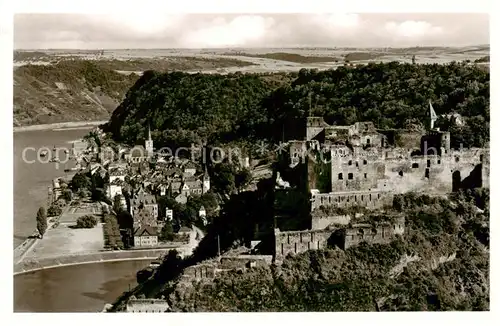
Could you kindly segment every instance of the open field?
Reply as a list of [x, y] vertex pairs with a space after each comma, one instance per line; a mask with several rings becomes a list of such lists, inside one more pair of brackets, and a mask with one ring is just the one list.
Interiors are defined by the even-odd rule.
[[269, 59], [273, 60], [286, 61], [297, 63], [311, 63], [334, 62], [338, 62], [342, 60], [341, 58], [330, 57], [324, 56], [306, 56], [298, 54], [292, 53], [287, 53], [279, 52], [273, 53], [255, 54], [241, 53], [227, 53], [227, 55], [232, 55], [248, 57]]
[[99, 252], [104, 249], [104, 242], [102, 225], [100, 222], [96, 227], [89, 229], [74, 229], [70, 228], [70, 224], [59, 224], [56, 228], [48, 229], [43, 239], [39, 240], [35, 246], [25, 257], [26, 260], [35, 259], [42, 259], [52, 257]]

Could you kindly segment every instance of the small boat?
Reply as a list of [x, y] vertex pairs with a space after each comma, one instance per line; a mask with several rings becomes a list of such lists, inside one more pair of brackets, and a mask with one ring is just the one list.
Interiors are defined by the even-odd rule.
[[49, 161], [52, 162], [58, 163], [61, 161], [56, 157], [53, 158]]
[[41, 156], [39, 157], [44, 157], [49, 153], [47, 151], [43, 151], [42, 152], [41, 151], [39, 155]]
[[69, 152], [66, 148], [64, 151], [65, 154], [68, 154]]

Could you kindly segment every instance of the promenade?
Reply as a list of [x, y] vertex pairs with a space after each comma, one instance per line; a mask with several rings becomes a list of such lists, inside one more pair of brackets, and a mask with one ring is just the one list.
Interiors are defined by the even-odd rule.
[[203, 236], [202, 230], [194, 229], [189, 242], [176, 244], [177, 243], [166, 244], [160, 247], [123, 250], [106, 250], [104, 241], [103, 226], [102, 222], [90, 229], [77, 229], [73, 228], [78, 217], [89, 214], [101, 215], [101, 205], [97, 203], [84, 203], [76, 207], [68, 205], [60, 216], [49, 219], [48, 227], [43, 239], [33, 238], [26, 241], [14, 250], [14, 275], [38, 270], [72, 265], [112, 261], [156, 259], [171, 250], [175, 249], [183, 256], [190, 255], [198, 243], [195, 236], [197, 232], [201, 240]]

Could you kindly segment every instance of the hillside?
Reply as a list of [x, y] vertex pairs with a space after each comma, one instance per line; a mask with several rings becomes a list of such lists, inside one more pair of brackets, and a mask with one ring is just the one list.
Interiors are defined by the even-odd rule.
[[63, 61], [55, 65], [30, 65], [22, 66], [14, 71], [14, 126], [20, 126], [71, 121], [100, 120], [107, 119], [122, 99], [128, 89], [136, 80], [139, 76], [133, 75], [126, 76], [109, 69], [102, 68], [90, 61]]
[[189, 74], [180, 72], [164, 73], [149, 71], [143, 75], [129, 91], [126, 98], [113, 113], [107, 128], [117, 140], [132, 144], [144, 139], [149, 125], [153, 133], [153, 138], [157, 144], [177, 146], [188, 145], [209, 139], [214, 140], [248, 138], [256, 134], [255, 130], [259, 123], [267, 121], [264, 111], [261, 107], [261, 101], [270, 94], [272, 90], [284, 84], [288, 84], [297, 75], [284, 73], [276, 74], [243, 74], [239, 73], [226, 75], [206, 74]]
[[[467, 118], [467, 125], [459, 128], [451, 126], [444, 121], [437, 121], [441, 128], [452, 132], [452, 146], [483, 146], [489, 139], [489, 73], [474, 66], [459, 63], [415, 65], [393, 62], [384, 64], [371, 64], [354, 67], [340, 67], [334, 70], [319, 71], [303, 69], [297, 74], [278, 73], [265, 75], [231, 74], [226, 76], [216, 75], [192, 75], [180, 73], [168, 74], [151, 73], [141, 78], [134, 86], [111, 118], [109, 129], [117, 140], [133, 143], [144, 140], [148, 124], [153, 131], [153, 138], [158, 144], [199, 142], [202, 138], [220, 141], [239, 139], [264, 139], [281, 140], [284, 133], [294, 128], [282, 129], [288, 122], [309, 115], [323, 116], [328, 123], [340, 125], [352, 124], [358, 121], [373, 121], [378, 128], [403, 128], [411, 121], [427, 125], [429, 99], [438, 115], [456, 112]], [[274, 80], [273, 85], [269, 86], [269, 80]]]
[[[131, 292], [125, 294], [116, 302], [115, 309], [122, 309], [130, 295], [152, 298], [166, 297], [172, 312], [216, 312], [328, 311], [416, 311], [489, 310], [489, 190], [477, 189], [452, 195], [448, 198], [411, 194], [396, 196], [393, 210], [403, 213], [406, 218], [405, 235], [386, 245], [369, 245], [365, 243], [344, 251], [336, 247], [287, 257], [281, 265], [271, 265], [248, 269], [242, 272], [232, 271], [221, 274], [212, 282], [206, 281], [187, 283], [178, 281], [177, 275], [182, 272], [182, 266], [194, 262], [176, 260], [172, 255], [167, 258], [156, 275]], [[209, 252], [213, 252], [213, 243], [203, 243], [199, 246], [206, 245]], [[236, 234], [233, 228], [227, 227], [226, 233]]]
[[[151, 69], [160, 71], [175, 70], [197, 70], [246, 66], [252, 64], [244, 61], [224, 58], [220, 59], [216, 58], [212, 59], [188, 57], [175, 57], [159, 59], [144, 59], [118, 60], [114, 59], [92, 60], [77, 59], [70, 57], [60, 57], [39, 52], [15, 52], [16, 60], [41, 60], [52, 64], [40, 65], [28, 64], [14, 69], [14, 126], [18, 126], [75, 121], [106, 120], [117, 106], [122, 102], [127, 91], [137, 80], [139, 76], [133, 73]], [[123, 74], [118, 71], [132, 72], [132, 74]]]

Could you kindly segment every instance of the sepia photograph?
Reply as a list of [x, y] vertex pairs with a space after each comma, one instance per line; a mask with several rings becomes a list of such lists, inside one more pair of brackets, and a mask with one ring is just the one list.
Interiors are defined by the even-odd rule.
[[15, 313], [62, 312], [113, 313], [224, 312], [379, 312], [490, 311], [490, 17], [488, 13], [355, 13], [175, 13], [155, 9], [137, 13], [16, 13], [13, 17], [13, 308]]

